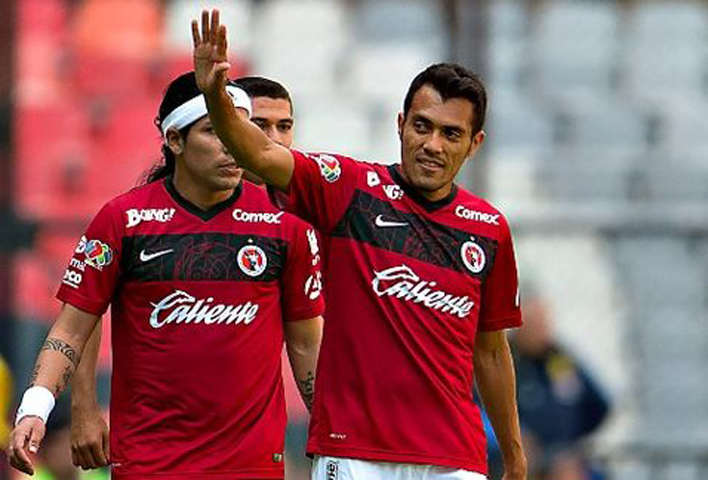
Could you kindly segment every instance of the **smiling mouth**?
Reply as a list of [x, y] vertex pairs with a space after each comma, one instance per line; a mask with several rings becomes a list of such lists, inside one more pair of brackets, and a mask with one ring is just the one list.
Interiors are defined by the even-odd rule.
[[427, 169], [434, 170], [444, 169], [444, 164], [438, 160], [429, 157], [425, 157], [421, 156], [416, 158], [416, 162], [423, 167]]

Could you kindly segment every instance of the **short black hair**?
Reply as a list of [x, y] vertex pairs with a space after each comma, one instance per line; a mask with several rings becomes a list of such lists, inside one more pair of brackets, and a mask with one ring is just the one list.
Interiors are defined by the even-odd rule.
[[256, 97], [266, 97], [274, 99], [283, 99], [287, 100], [290, 106], [291, 114], [293, 111], [293, 105], [291, 97], [287, 89], [281, 83], [267, 78], [256, 76], [240, 77], [233, 81], [234, 84], [244, 90], [248, 96], [252, 99]]
[[482, 129], [484, 124], [487, 106], [487, 95], [485, 87], [477, 74], [459, 64], [451, 63], [438, 63], [428, 67], [414, 78], [405, 97], [403, 113], [406, 118], [416, 92], [425, 85], [429, 85], [437, 91], [444, 100], [455, 98], [464, 98], [470, 101], [473, 105], [472, 136]]

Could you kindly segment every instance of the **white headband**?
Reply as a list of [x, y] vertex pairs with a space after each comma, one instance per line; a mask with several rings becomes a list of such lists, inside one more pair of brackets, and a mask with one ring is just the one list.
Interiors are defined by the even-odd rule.
[[[194, 122], [204, 116], [208, 113], [205, 100], [204, 95], [200, 95], [189, 100], [178, 107], [169, 114], [162, 122], [162, 131], [164, 138], [169, 128], [173, 128], [180, 129]], [[245, 91], [235, 86], [227, 85], [226, 90], [232, 100], [235, 107], [245, 109], [248, 113], [249, 119], [252, 114], [252, 108], [250, 100]]]

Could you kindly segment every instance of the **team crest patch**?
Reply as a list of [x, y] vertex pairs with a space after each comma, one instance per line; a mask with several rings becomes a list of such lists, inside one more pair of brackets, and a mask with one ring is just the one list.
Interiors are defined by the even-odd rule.
[[486, 256], [484, 250], [475, 242], [473, 237], [470, 237], [470, 240], [462, 244], [461, 251], [461, 257], [466, 267], [473, 273], [480, 273], [484, 268], [486, 264]]
[[321, 174], [326, 181], [330, 183], [336, 182], [341, 177], [341, 166], [338, 160], [334, 156], [326, 154], [314, 154], [308, 156], [317, 162], [319, 166]]
[[[83, 248], [85, 256], [85, 263], [99, 270], [101, 270], [112, 262], [113, 257], [113, 253], [110, 247], [106, 244], [98, 240], [87, 240]], [[77, 247], [77, 251], [81, 248]]]
[[264, 251], [259, 247], [255, 245], [247, 245], [240, 249], [237, 255], [237, 263], [240, 269], [247, 275], [252, 277], [256, 277], [260, 275], [265, 271], [267, 264], [267, 257]]

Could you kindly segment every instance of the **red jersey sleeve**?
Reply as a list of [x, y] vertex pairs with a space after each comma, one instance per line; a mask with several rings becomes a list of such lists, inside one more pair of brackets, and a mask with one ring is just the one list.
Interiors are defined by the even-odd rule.
[[287, 210], [308, 221], [324, 234], [328, 233], [336, 224], [345, 211], [354, 192], [361, 169], [356, 161], [350, 158], [338, 155], [322, 153], [304, 153], [296, 151], [291, 151], [294, 158], [294, 169], [292, 178], [289, 186]]
[[492, 269], [482, 287], [482, 294], [479, 327], [479, 331], [493, 331], [520, 326], [522, 322], [521, 316], [518, 277], [511, 232], [506, 220], [500, 215], [500, 224], [501, 232], [497, 251]]
[[56, 296], [59, 300], [70, 304], [89, 313], [101, 315], [105, 312], [112, 299], [117, 281], [120, 275], [120, 259], [123, 224], [121, 215], [113, 202], [108, 202], [93, 219], [85, 233], [80, 239], [63, 277], [61, 285]]
[[285, 321], [294, 321], [307, 319], [323, 314], [324, 308], [322, 276], [320, 268], [321, 254], [316, 232], [313, 227], [298, 219], [292, 217], [294, 224], [292, 231], [284, 272], [281, 278], [282, 306], [283, 317]]

